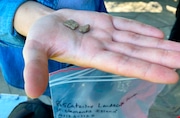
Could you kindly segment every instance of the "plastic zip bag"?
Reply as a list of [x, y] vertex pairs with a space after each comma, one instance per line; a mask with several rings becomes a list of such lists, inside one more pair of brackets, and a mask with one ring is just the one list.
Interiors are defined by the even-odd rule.
[[50, 74], [50, 81], [49, 81], [51, 92], [52, 101], [54, 116], [56, 118], [147, 118], [149, 109], [158, 94], [164, 88], [164, 84], [158, 84], [149, 82], [134, 78], [129, 78], [122, 76], [116, 75], [109, 73], [90, 68], [84, 68], [73, 66], [68, 68], [57, 71]]

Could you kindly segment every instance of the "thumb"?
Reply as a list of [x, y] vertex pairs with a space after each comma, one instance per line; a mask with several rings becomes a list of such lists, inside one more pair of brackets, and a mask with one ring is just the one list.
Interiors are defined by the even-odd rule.
[[25, 90], [27, 95], [32, 98], [36, 98], [43, 94], [44, 90], [45, 91], [48, 84], [48, 58], [45, 50], [44, 49], [42, 44], [36, 41], [32, 40], [26, 40], [25, 47], [24, 45], [23, 53], [25, 64], [24, 72]]

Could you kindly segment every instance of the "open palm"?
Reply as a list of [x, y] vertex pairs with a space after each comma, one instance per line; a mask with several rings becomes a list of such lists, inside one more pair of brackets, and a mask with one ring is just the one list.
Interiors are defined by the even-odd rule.
[[[174, 69], [180, 67], [180, 63], [178, 63], [180, 58], [180, 45], [176, 43], [165, 40], [163, 40], [163, 33], [157, 29], [147, 25], [131, 20], [123, 18], [117, 17], [113, 17], [107, 14], [102, 13], [82, 11], [68, 10], [66, 9], [57, 11], [50, 15], [44, 17], [40, 19], [33, 25], [28, 34], [25, 46], [23, 52], [24, 57], [25, 61], [25, 67], [24, 74], [26, 91], [30, 97], [36, 97], [43, 93], [47, 86], [48, 82], [48, 58], [61, 62], [70, 63], [78, 66], [96, 68], [108, 72], [125, 76], [138, 78], [154, 82], [163, 83], [173, 83], [178, 80], [178, 76]], [[72, 19], [78, 22], [80, 26], [90, 24], [90, 32], [83, 34], [76, 30], [72, 30], [63, 25], [63, 22], [70, 19]]]

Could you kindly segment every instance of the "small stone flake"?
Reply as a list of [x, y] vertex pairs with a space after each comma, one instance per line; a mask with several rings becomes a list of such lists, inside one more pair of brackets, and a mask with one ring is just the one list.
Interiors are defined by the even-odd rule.
[[73, 30], [74, 30], [79, 27], [79, 24], [75, 21], [71, 19], [66, 21], [63, 23], [63, 24], [69, 28]]
[[87, 25], [81, 26], [79, 28], [79, 32], [83, 33], [87, 33], [90, 29], [90, 25], [88, 23]]

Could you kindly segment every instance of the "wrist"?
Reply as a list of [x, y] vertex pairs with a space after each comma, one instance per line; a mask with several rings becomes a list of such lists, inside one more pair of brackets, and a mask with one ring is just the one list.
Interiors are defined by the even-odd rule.
[[25, 3], [20, 6], [16, 12], [14, 19], [14, 27], [17, 31], [19, 33], [24, 36], [27, 36], [28, 33], [30, 28], [33, 24], [35, 22], [40, 18], [46, 15], [48, 15], [55, 11], [54, 10], [47, 7], [43, 5], [38, 3], [38, 2], [29, 1]]

